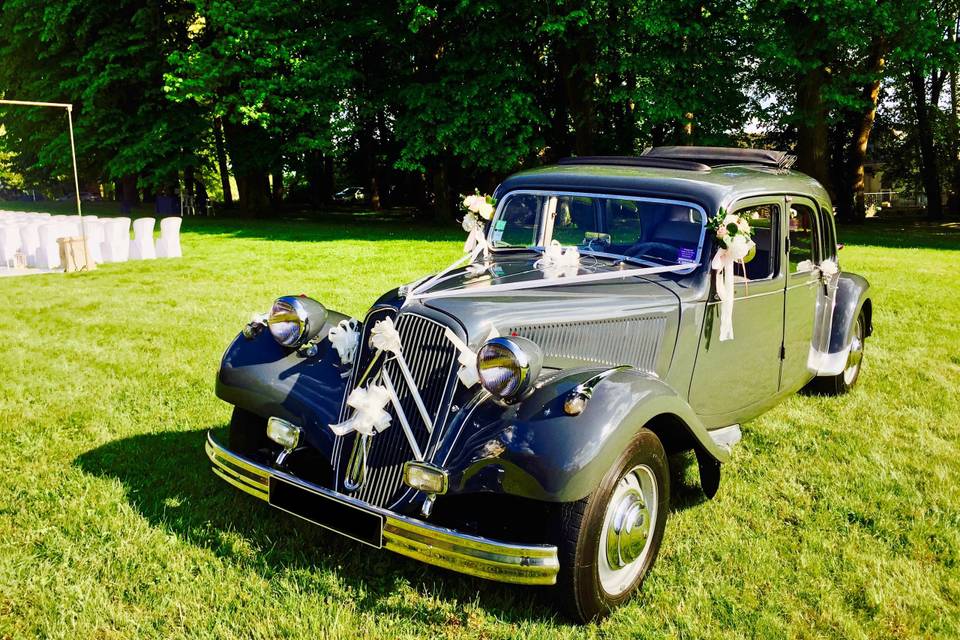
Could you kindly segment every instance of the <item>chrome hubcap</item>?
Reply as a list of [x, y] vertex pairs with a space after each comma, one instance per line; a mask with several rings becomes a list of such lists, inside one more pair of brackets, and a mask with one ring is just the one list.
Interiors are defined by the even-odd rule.
[[616, 596], [630, 588], [642, 569], [650, 547], [652, 528], [657, 516], [657, 483], [651, 469], [644, 465], [638, 465], [626, 473], [619, 481], [608, 504], [601, 534], [598, 556], [598, 564], [601, 586], [609, 595]]
[[849, 385], [856, 379], [863, 357], [863, 347], [864, 343], [863, 336], [863, 327], [862, 322], [858, 319], [852, 339], [846, 367], [844, 371], [844, 382]]

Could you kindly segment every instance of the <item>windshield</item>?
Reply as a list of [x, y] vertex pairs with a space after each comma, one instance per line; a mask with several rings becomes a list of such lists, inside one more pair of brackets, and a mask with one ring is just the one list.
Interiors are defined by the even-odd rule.
[[575, 246], [583, 253], [606, 255], [656, 265], [699, 264], [706, 217], [700, 206], [680, 201], [660, 199], [562, 193], [517, 192], [506, 195], [491, 225], [490, 242], [494, 249], [517, 248], [532, 248], [548, 245], [553, 239], [565, 246]]

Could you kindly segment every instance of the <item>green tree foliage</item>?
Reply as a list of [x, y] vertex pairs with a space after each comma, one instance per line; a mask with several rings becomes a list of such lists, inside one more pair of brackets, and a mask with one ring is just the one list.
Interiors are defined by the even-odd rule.
[[[179, 1], [151, 2], [128, 0], [106, 3], [89, 0], [66, 0], [38, 3], [27, 0], [6, 0], [0, 13], [0, 82], [6, 98], [74, 103], [77, 149], [82, 174], [87, 181], [121, 181], [128, 178], [154, 190], [175, 183], [178, 171], [195, 163], [197, 150], [202, 147], [205, 129], [193, 104], [178, 104], [166, 99], [163, 80], [167, 67], [166, 57], [185, 36], [191, 12]], [[12, 106], [0, 112], [8, 132], [4, 145], [17, 153], [15, 162], [20, 170], [40, 181], [50, 181], [70, 173], [70, 159], [64, 113]]]
[[[0, 83], [6, 97], [75, 102], [82, 174], [90, 180], [138, 183], [153, 192], [190, 176], [234, 173], [245, 214], [267, 213], [285, 200], [322, 202], [330, 198], [336, 177], [368, 188], [373, 206], [407, 201], [449, 217], [458, 193], [491, 188], [507, 173], [572, 154], [637, 154], [646, 146], [668, 144], [767, 144], [796, 151], [798, 166], [831, 188], [841, 214], [854, 217], [863, 213], [864, 170], [878, 106], [886, 151], [895, 149], [901, 175], [921, 175], [925, 191], [960, 193], [960, 139], [956, 119], [957, 0], [609, 0], [533, 0], [521, 3], [498, 0], [306, 0], [296, 3], [273, 0], [123, 0], [108, 5], [87, 0], [3, 0], [0, 7]], [[63, 114], [7, 109], [0, 112], [9, 132], [0, 146], [17, 153], [9, 163], [30, 182], [55, 182], [68, 173]]]

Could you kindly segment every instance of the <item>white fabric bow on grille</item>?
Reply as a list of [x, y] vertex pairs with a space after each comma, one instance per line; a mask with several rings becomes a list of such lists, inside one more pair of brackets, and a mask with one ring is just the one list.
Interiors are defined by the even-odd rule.
[[580, 264], [580, 255], [578, 249], [572, 246], [564, 248], [557, 240], [552, 240], [550, 245], [546, 247], [541, 258], [534, 263], [534, 267], [542, 270], [546, 278], [564, 277], [572, 277], [578, 273]]
[[433, 422], [424, 404], [418, 388], [403, 354], [401, 339], [392, 319], [389, 317], [377, 322], [371, 332], [370, 343], [373, 348], [382, 352], [388, 352], [394, 354], [398, 365], [425, 426], [430, 434], [433, 430]]
[[733, 321], [734, 289], [735, 274], [734, 267], [736, 262], [742, 262], [751, 250], [755, 243], [744, 235], [736, 235], [731, 238], [729, 242], [717, 250], [711, 264], [712, 269], [716, 271], [716, 287], [720, 302], [720, 324], [719, 341], [734, 340]]
[[366, 436], [371, 436], [388, 428], [391, 422], [391, 416], [384, 408], [390, 401], [390, 396], [387, 390], [379, 385], [372, 384], [365, 388], [356, 388], [349, 395], [347, 399], [347, 405], [353, 408], [354, 412], [350, 418], [342, 422], [330, 425], [330, 429], [338, 436], [343, 436], [353, 431]]
[[371, 332], [370, 341], [372, 347], [378, 350], [398, 354], [402, 351], [402, 346], [401, 339], [392, 319], [388, 318], [377, 322]]
[[349, 364], [353, 362], [359, 342], [360, 337], [357, 320], [352, 318], [348, 320], [342, 320], [335, 326], [330, 329], [328, 333], [328, 337], [332, 345], [339, 355], [343, 364]]

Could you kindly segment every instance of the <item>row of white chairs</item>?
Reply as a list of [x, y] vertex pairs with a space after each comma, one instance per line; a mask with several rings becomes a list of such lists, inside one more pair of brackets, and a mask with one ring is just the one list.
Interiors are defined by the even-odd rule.
[[138, 218], [132, 222], [134, 237], [130, 238], [131, 218], [101, 218], [93, 216], [72, 216], [35, 213], [0, 211], [0, 266], [14, 266], [16, 252], [21, 251], [29, 268], [55, 269], [61, 266], [58, 239], [86, 235], [89, 256], [95, 263], [122, 262], [129, 260], [182, 257], [179, 234], [182, 218], [174, 217], [160, 219], [160, 237], [154, 241], [155, 218]]

